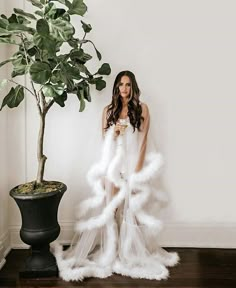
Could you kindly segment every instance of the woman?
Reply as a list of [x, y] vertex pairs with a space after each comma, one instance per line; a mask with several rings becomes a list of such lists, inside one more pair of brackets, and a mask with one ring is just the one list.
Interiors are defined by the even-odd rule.
[[117, 76], [114, 83], [112, 102], [104, 108], [102, 126], [102, 130], [104, 138], [101, 159], [89, 171], [87, 177], [94, 195], [81, 203], [78, 213], [79, 220], [76, 224], [77, 233], [70, 248], [64, 252], [57, 247], [55, 255], [57, 259], [60, 275], [65, 280], [82, 280], [87, 277], [93, 277], [104, 278], [116, 273], [136, 278], [156, 279], [158, 280], [167, 278], [169, 273], [166, 267], [175, 265], [178, 261], [178, 254], [170, 253], [159, 247], [156, 238], [162, 226], [161, 221], [156, 218], [156, 213], [160, 208], [164, 197], [155, 187], [157, 177], [162, 165], [162, 158], [160, 154], [152, 151], [148, 139], [150, 120], [148, 106], [139, 100], [140, 92], [134, 74], [129, 71], [122, 71]]

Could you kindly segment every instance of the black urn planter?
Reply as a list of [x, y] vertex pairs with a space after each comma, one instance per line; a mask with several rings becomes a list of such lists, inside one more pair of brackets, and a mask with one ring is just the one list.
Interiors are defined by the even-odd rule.
[[60, 227], [57, 218], [58, 206], [63, 195], [67, 188], [65, 184], [53, 181], [53, 183], [58, 184], [58, 190], [51, 192], [44, 192], [35, 194], [21, 194], [16, 192], [18, 186], [14, 188], [10, 191], [10, 196], [13, 197], [19, 207], [22, 219], [22, 225], [20, 231], [20, 236], [23, 242], [31, 246], [31, 251], [30, 255], [26, 260], [24, 269], [20, 272], [20, 276], [25, 278], [57, 276], [59, 274], [54, 255], [50, 251], [50, 243], [58, 238], [60, 231]]

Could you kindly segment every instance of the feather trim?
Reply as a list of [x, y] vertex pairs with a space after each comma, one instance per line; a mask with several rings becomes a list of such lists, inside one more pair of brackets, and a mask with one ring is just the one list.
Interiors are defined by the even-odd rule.
[[[161, 265], [161, 264], [155, 267], [156, 266], [151, 266], [145, 267], [139, 266], [131, 267], [130, 265], [126, 265], [120, 261], [118, 260], [114, 262], [113, 268], [113, 272], [125, 276], [129, 276], [133, 278], [140, 279], [158, 280], [167, 279], [169, 275], [169, 271], [167, 270], [165, 266]], [[161, 268], [161, 272], [157, 273], [158, 269], [159, 271]]]
[[117, 207], [121, 204], [124, 199], [127, 192], [127, 187], [125, 184], [121, 186], [123, 186], [117, 194], [112, 200], [103, 210], [101, 214], [95, 217], [93, 217], [89, 218], [91, 219], [78, 221], [75, 226], [75, 230], [78, 231], [83, 232], [81, 231], [89, 230], [104, 226], [108, 221], [114, 217], [114, 214]]

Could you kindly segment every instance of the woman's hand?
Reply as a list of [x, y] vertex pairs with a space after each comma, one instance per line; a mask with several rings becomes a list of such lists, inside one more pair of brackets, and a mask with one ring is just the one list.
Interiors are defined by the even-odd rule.
[[128, 126], [126, 125], [121, 125], [120, 123], [116, 123], [114, 130], [115, 136], [116, 139], [119, 135], [124, 135], [126, 127]]

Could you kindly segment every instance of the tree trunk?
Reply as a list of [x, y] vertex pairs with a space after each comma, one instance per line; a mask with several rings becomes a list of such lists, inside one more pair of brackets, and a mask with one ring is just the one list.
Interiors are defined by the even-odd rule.
[[47, 158], [43, 153], [44, 135], [45, 127], [45, 123], [46, 113], [41, 113], [40, 116], [40, 126], [38, 138], [37, 156], [38, 158], [38, 167], [37, 178], [36, 183], [38, 184], [42, 183], [44, 174], [45, 163], [47, 159]]

